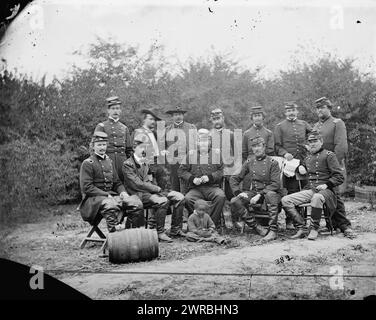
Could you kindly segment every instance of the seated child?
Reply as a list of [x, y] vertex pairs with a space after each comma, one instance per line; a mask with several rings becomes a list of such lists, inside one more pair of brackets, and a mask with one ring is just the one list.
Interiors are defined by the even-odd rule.
[[211, 242], [215, 242], [221, 244], [226, 244], [226, 239], [222, 237], [216, 232], [214, 223], [208, 213], [210, 210], [210, 208], [206, 201], [199, 199], [194, 203], [194, 211], [188, 219], [188, 231], [186, 235], [187, 240], [193, 242], [200, 242], [204, 241]]

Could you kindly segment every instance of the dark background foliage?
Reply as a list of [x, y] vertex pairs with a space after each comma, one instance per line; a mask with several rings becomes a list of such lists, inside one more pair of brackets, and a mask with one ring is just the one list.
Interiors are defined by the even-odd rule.
[[80, 197], [78, 175], [81, 162], [87, 155], [87, 149], [90, 137], [97, 123], [106, 118], [105, 98], [111, 95], [118, 95], [123, 102], [122, 121], [132, 130], [140, 125], [140, 108], [152, 108], [168, 121], [169, 117], [164, 113], [168, 108], [179, 104], [188, 110], [186, 120], [199, 126], [209, 128], [208, 115], [211, 106], [218, 106], [224, 109], [227, 125], [231, 128], [247, 129], [250, 125], [249, 106], [263, 105], [267, 112], [266, 126], [273, 130], [275, 124], [283, 119], [283, 102], [295, 99], [300, 107], [300, 117], [313, 124], [317, 121], [312, 105], [314, 100], [322, 96], [327, 96], [335, 103], [333, 115], [344, 119], [348, 130], [349, 148], [348, 170], [354, 183], [375, 185], [376, 141], [376, 83], [374, 78], [358, 71], [353, 60], [341, 60], [328, 54], [308, 63], [296, 63], [287, 71], [281, 72], [272, 79], [264, 79], [258, 70], [246, 70], [228, 56], [218, 55], [206, 61], [191, 61], [185, 66], [172, 66], [167, 63], [163, 53], [163, 48], [152, 46], [147, 53], [141, 54], [138, 48], [115, 43], [109, 40], [99, 39], [87, 52], [78, 52], [89, 64], [84, 68], [74, 68], [70, 77], [60, 81], [56, 79], [49, 84], [43, 80], [36, 82], [24, 76], [5, 71], [0, 77], [0, 159], [1, 163], [0, 186], [1, 220], [6, 221], [13, 218], [30, 216], [39, 205], [51, 205], [79, 201]]

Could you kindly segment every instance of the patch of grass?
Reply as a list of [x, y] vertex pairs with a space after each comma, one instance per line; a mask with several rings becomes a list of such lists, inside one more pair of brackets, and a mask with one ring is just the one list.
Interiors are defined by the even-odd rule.
[[309, 255], [305, 257], [302, 257], [302, 260], [310, 263], [314, 263], [320, 265], [325, 265], [327, 263], [328, 259], [328, 257], [324, 255]]

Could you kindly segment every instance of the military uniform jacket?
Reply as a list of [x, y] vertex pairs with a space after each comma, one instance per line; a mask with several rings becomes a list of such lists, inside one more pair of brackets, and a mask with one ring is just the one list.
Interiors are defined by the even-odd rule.
[[100, 122], [94, 130], [104, 132], [108, 135], [109, 142], [108, 140], [107, 152], [108, 154], [113, 153], [125, 153], [129, 157], [132, 151], [131, 136], [128, 127], [119, 121], [115, 121], [111, 118], [101, 123]]
[[312, 129], [320, 132], [323, 138], [323, 148], [330, 151], [334, 152], [336, 154], [337, 158], [340, 163], [347, 158], [348, 147], [346, 129], [345, 123], [341, 119], [330, 116], [326, 120], [317, 122]]
[[243, 137], [243, 143], [242, 150], [243, 160], [246, 160], [249, 156], [253, 154], [251, 146], [251, 140], [257, 136], [259, 136], [263, 138], [265, 142], [266, 147], [265, 152], [268, 155], [274, 155], [274, 137], [273, 132], [263, 126], [259, 128], [254, 125], [252, 125], [252, 127], [245, 131]]
[[94, 154], [82, 162], [80, 173], [80, 183], [81, 193], [85, 196], [80, 207], [80, 211], [83, 219], [91, 224], [96, 216], [103, 200], [105, 198], [110, 194], [118, 194], [126, 190], [119, 179], [111, 159], [106, 155], [104, 159]]
[[[197, 164], [180, 164], [178, 171], [178, 176], [184, 180], [187, 184], [187, 188], [189, 189], [197, 187], [193, 182], [194, 178], [199, 178], [205, 175], [207, 175], [209, 179], [207, 183], [198, 185], [201, 186], [212, 186], [219, 187], [221, 184], [223, 176], [223, 164], [221, 158], [218, 164], [213, 164], [212, 151], [211, 149], [208, 153], [208, 159], [207, 164], [200, 162], [200, 155], [197, 151]], [[218, 157], [220, 158], [220, 153]]]
[[318, 185], [325, 184], [332, 190], [336, 187], [343, 183], [344, 179], [343, 173], [336, 156], [333, 152], [326, 150], [322, 148], [317, 153], [307, 156], [304, 161], [304, 165], [307, 170], [308, 183], [304, 189], [315, 189]]
[[[235, 196], [239, 194], [243, 191], [249, 191], [251, 190], [261, 194], [265, 194], [269, 191], [279, 192], [281, 187], [280, 170], [278, 162], [270, 157], [265, 155], [265, 156], [257, 159], [253, 154], [243, 165], [240, 174], [230, 177], [230, 185], [232, 189]], [[240, 190], [239, 185], [242, 180], [243, 182], [243, 190]]]
[[286, 119], [281, 122], [277, 124], [274, 131], [275, 147], [277, 155], [283, 157], [286, 153], [290, 153], [295, 158], [300, 160], [304, 160], [307, 152], [304, 145], [306, 140], [307, 135], [312, 131], [311, 127], [306, 121], [298, 119], [294, 120], [288, 120]]
[[[186, 157], [189, 149], [189, 140], [193, 137], [189, 134], [189, 130], [197, 130], [196, 126], [193, 124], [184, 121], [177, 125], [176, 123], [172, 123], [166, 126], [166, 150], [173, 144], [175, 144], [174, 149], [174, 156], [175, 158], [179, 156], [180, 158], [177, 162], [181, 162], [185, 155]], [[178, 133], [174, 130], [182, 130], [185, 136], [185, 140], [182, 141], [179, 133], [179, 141], [178, 138]], [[182, 151], [177, 152], [181, 149]], [[186, 159], [188, 160], [188, 156]]]
[[137, 163], [133, 156], [124, 161], [122, 169], [124, 177], [124, 184], [127, 191], [130, 195], [141, 193], [158, 193], [160, 189], [158, 186], [152, 183], [152, 178], [150, 170], [149, 165], [145, 163], [145, 164], [141, 165]]

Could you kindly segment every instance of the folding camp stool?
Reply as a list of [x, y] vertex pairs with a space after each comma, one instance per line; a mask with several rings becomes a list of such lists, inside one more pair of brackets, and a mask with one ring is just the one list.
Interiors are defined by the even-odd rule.
[[[323, 207], [323, 211], [327, 226], [331, 234], [332, 236], [333, 234], [332, 215], [327, 207], [325, 203], [324, 203]], [[307, 224], [308, 219], [310, 218], [310, 214], [308, 214], [308, 208], [311, 208], [311, 204], [309, 203], [303, 203], [305, 204], [298, 205], [298, 208], [302, 210], [303, 216]]]
[[[99, 225], [103, 217], [101, 214], [98, 214], [93, 223], [91, 226], [91, 228], [84, 239], [82, 241], [80, 245], [80, 249], [83, 249], [88, 242], [91, 242], [102, 243], [101, 250], [104, 251], [107, 243], [107, 239], [103, 232], [100, 230]], [[97, 234], [99, 238], [95, 237], [94, 239], [92, 236], [95, 232]]]

